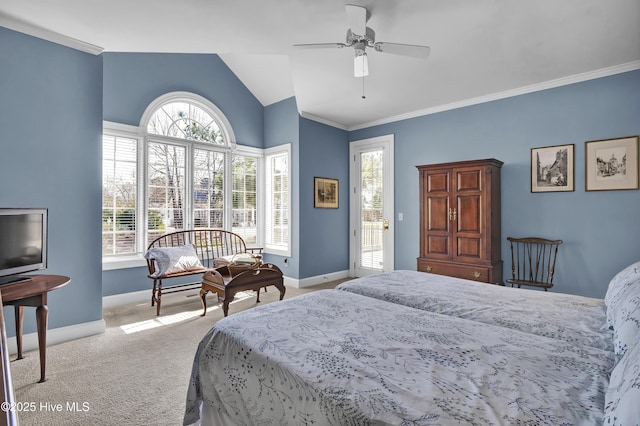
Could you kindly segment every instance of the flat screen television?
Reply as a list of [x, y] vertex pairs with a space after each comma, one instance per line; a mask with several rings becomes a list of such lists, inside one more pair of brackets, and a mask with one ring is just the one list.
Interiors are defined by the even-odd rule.
[[30, 279], [19, 275], [47, 268], [47, 236], [48, 210], [43, 208], [0, 208], [0, 285], [5, 285]]

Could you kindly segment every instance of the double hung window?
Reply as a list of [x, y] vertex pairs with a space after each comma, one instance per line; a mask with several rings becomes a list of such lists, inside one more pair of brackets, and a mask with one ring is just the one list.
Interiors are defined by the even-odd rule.
[[138, 189], [138, 174], [137, 170], [138, 152], [137, 146], [138, 142], [136, 138], [123, 137], [112, 134], [104, 134], [103, 139], [103, 177], [102, 202], [103, 206], [102, 215], [102, 246], [103, 256], [133, 253], [137, 250], [137, 229], [136, 216]]
[[290, 153], [290, 144], [269, 149], [265, 151], [266, 173], [266, 191], [269, 195], [266, 205], [265, 248], [273, 253], [285, 256], [291, 256], [290, 233], [291, 204], [290, 199], [290, 179], [291, 174]]

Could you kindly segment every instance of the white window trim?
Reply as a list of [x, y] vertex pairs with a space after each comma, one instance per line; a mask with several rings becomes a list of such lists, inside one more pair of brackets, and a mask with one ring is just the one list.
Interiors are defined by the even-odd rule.
[[[257, 184], [256, 205], [258, 208], [257, 221], [256, 225], [258, 230], [256, 238], [257, 238], [256, 244], [252, 245], [252, 247], [265, 247], [265, 204], [266, 196], [264, 183], [265, 177], [265, 150], [258, 148], [240, 145], [236, 145], [231, 151], [231, 155], [236, 154], [255, 158], [257, 162]], [[229, 183], [228, 193], [232, 195], [232, 179], [228, 179]], [[229, 161], [229, 166], [231, 169], [231, 161]], [[230, 172], [228, 176], [232, 176]], [[231, 198], [229, 202], [231, 203]]]
[[[146, 163], [146, 158], [143, 158], [145, 151], [143, 144], [144, 138], [140, 131], [140, 127], [109, 121], [103, 121], [103, 134], [107, 134], [136, 140], [137, 142], [137, 189], [136, 209], [137, 213], [144, 204], [144, 167]], [[139, 237], [137, 242], [136, 253], [122, 255], [102, 256], [102, 270], [110, 270], [146, 266], [146, 259], [142, 256], [146, 247], [142, 247], [143, 243]], [[136, 214], [136, 229], [141, 229], [145, 222], [144, 215]]]
[[[264, 249], [265, 253], [287, 257], [291, 257], [292, 253], [291, 248], [292, 244], [291, 237], [291, 233], [292, 201], [291, 197], [292, 193], [291, 186], [292, 179], [291, 144], [289, 143], [270, 148], [264, 150], [265, 165], [264, 182], [265, 205], [263, 209], [265, 220], [263, 230], [265, 234], [264, 243]], [[287, 164], [288, 168], [288, 189], [287, 187], [288, 197], [287, 222], [288, 229], [287, 236], [288, 234], [287, 248], [283, 249], [278, 245], [270, 245], [267, 241], [266, 234], [267, 228], [271, 227], [270, 221], [271, 213], [270, 215], [271, 207], [270, 199], [271, 189], [270, 191], [271, 181], [270, 176], [271, 172], [269, 164], [269, 157], [283, 154], [286, 153], [288, 158]]]

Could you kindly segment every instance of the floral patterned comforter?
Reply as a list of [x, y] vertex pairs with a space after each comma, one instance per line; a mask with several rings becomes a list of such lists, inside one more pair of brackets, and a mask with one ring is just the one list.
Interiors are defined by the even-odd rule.
[[571, 343], [585, 345], [613, 351], [613, 339], [612, 332], [606, 325], [606, 308], [603, 300], [572, 295], [498, 286], [445, 276], [421, 272], [400, 270], [392, 272], [360, 278], [340, 284], [337, 289], [372, 297], [420, 309], [496, 325], [563, 340]]
[[183, 424], [292, 425], [410, 425], [414, 426], [454, 424], [485, 425], [492, 424], [569, 425], [602, 423], [604, 398], [613, 361], [612, 352], [497, 326], [421, 310], [344, 291], [322, 290], [234, 314], [217, 322], [200, 343], [195, 356]]

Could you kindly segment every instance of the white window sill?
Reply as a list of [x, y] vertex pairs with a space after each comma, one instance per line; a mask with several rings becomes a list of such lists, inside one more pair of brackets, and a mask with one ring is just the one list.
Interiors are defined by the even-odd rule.
[[102, 269], [103, 271], [147, 266], [146, 259], [141, 255], [130, 255], [128, 256], [123, 256], [103, 258], [102, 261]]
[[265, 247], [264, 249], [264, 253], [267, 254], [285, 257], [291, 257], [291, 251], [289, 250], [280, 250], [273, 248]]

